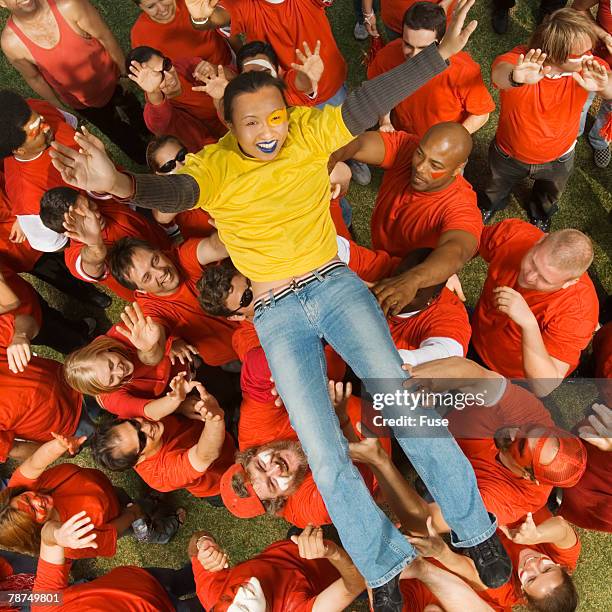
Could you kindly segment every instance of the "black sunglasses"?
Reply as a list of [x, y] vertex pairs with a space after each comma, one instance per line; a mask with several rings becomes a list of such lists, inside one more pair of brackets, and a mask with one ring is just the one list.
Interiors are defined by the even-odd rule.
[[186, 148], [182, 147], [178, 152], [175, 158], [169, 160], [159, 167], [158, 172], [164, 174], [172, 172], [176, 167], [177, 163], [184, 163], [185, 159], [188, 152]]
[[253, 300], [253, 292], [251, 288], [251, 284], [250, 280], [247, 280], [247, 287], [243, 293], [240, 300], [238, 308], [237, 308], [229, 313], [228, 316], [230, 316], [238, 313], [238, 311], [249, 306]]
[[134, 419], [123, 419], [117, 424], [128, 423], [136, 430], [138, 438], [139, 445], [138, 452], [138, 457], [142, 454], [146, 446], [147, 442], [147, 438], [146, 434], [142, 431], [142, 427], [140, 422]]

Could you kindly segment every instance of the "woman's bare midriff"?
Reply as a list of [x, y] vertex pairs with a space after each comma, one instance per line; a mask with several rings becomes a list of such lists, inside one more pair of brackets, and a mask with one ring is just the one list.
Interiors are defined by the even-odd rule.
[[[258, 282], [252, 281], [252, 288], [255, 301], [256, 300], [268, 294], [270, 290], [276, 292], [288, 287], [293, 281], [297, 281], [312, 274], [312, 270], [300, 275], [288, 278], [271, 281]], [[322, 267], [336, 261], [340, 261], [340, 259], [336, 256], [327, 262], [318, 267]]]

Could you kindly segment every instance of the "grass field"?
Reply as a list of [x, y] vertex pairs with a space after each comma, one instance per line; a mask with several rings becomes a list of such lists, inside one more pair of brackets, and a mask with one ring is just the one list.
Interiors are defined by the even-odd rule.
[[[186, 561], [186, 544], [192, 531], [206, 529], [213, 533], [228, 551], [233, 563], [246, 559], [276, 540], [285, 537], [288, 525], [280, 519], [261, 518], [245, 521], [233, 518], [226, 510], [211, 508], [182, 491], [173, 495], [174, 503], [185, 506], [189, 512], [186, 524], [171, 544], [166, 546], [139, 545], [131, 538], [120, 539], [117, 557], [109, 560], [97, 560], [81, 571], [103, 572], [116, 565], [149, 565], [177, 567]], [[612, 172], [598, 169], [594, 166], [590, 147], [581, 139], [577, 147], [576, 168], [561, 201], [561, 209], [553, 221], [553, 229], [575, 227], [589, 234], [595, 243], [596, 255], [591, 274], [601, 295], [612, 293], [612, 227], [609, 216], [612, 209]], [[612, 582], [609, 575], [612, 558], [609, 536], [582, 532], [583, 549], [576, 580], [581, 597], [580, 611], [606, 612], [612, 608]], [[494, 34], [489, 23], [489, 2], [478, 0], [471, 14], [480, 22], [468, 48], [474, 59], [480, 63], [486, 82], [490, 82], [490, 64], [494, 57], [526, 39], [533, 28], [537, 3], [521, 1], [513, 13], [509, 33], [502, 38]], [[354, 21], [352, 0], [338, 0], [328, 12], [339, 44], [350, 65], [350, 85], [355, 86], [365, 78], [361, 57], [368, 43], [357, 43], [352, 36]], [[138, 11], [130, 0], [93, 0], [125, 49], [129, 49], [129, 31]], [[358, 241], [369, 245], [369, 219], [380, 178], [380, 172], [374, 172], [374, 180], [369, 187], [352, 187], [349, 197], [354, 207], [354, 226]], [[486, 149], [495, 131], [497, 116], [493, 114], [487, 125], [475, 137], [475, 149], [465, 175], [477, 188], [485, 175]], [[474, 304], [482, 286], [485, 268], [479, 259], [467, 265], [461, 275], [469, 304]], [[68, 316], [76, 319], [85, 315], [81, 305], [66, 299], [49, 287], [40, 287], [41, 292], [55, 305], [64, 309]], [[13, 88], [26, 95], [32, 93], [2, 56], [0, 60], [1, 86]], [[113, 476], [113, 481], [136, 497], [141, 489], [139, 478], [132, 473]], [[122, 305], [118, 299], [106, 313], [95, 312], [102, 332], [111, 321], [116, 321]], [[505, 216], [526, 218], [520, 206], [525, 190], [521, 188], [511, 207], [505, 212]], [[86, 450], [76, 461], [84, 465], [92, 465]], [[116, 159], [129, 167], [129, 162], [113, 148]], [[45, 347], [37, 352], [47, 355], [51, 353]], [[1, 12], [4, 21], [6, 11]]]

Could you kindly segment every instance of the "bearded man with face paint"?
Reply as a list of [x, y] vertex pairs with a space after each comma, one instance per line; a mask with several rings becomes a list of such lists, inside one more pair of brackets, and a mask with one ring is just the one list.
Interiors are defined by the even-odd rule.
[[576, 142], [582, 110], [590, 92], [594, 92], [604, 100], [612, 99], [612, 80], [609, 66], [604, 60], [594, 57], [592, 51], [598, 40], [591, 19], [572, 9], [561, 9], [548, 16], [534, 32], [528, 44], [516, 47], [509, 52], [497, 57], [492, 66], [492, 82], [500, 91], [500, 116], [496, 135], [489, 148], [489, 177], [480, 202], [485, 222], [491, 220], [495, 213], [508, 205], [512, 189], [527, 176], [535, 180], [528, 202], [529, 221], [544, 231], [549, 232], [552, 217], [558, 209], [558, 201], [573, 169]]
[[[330, 154], [353, 140], [414, 90], [446, 67], [445, 59], [462, 49], [477, 23], [463, 27], [473, 0], [461, 1], [444, 38], [405, 63], [354, 90], [340, 107], [328, 105], [322, 110], [303, 107], [286, 108], [282, 95], [282, 84], [266, 73], [255, 72], [239, 75], [225, 88], [224, 115], [232, 133], [191, 157], [176, 176], [129, 175], [116, 172], [99, 141], [79, 136], [82, 153], [56, 143], [54, 161], [67, 180], [132, 200], [146, 207], [175, 211], [199, 205], [211, 214], [234, 265], [252, 282], [256, 310], [254, 322], [279, 391], [305, 451], [318, 488], [348, 553], [374, 590], [374, 610], [399, 610], [402, 604], [396, 580], [403, 567], [415, 558], [416, 553], [374, 502], [348, 456], [346, 444], [333, 411], [322, 366], [324, 337], [361, 378], [371, 381], [371, 391], [398, 390], [406, 376], [387, 325], [368, 288], [337, 257], [337, 242], [329, 211], [329, 176], [327, 171]], [[492, 586], [503, 584], [511, 572], [506, 554], [495, 536], [496, 524], [483, 507], [471, 467], [448, 433], [419, 431], [418, 436], [398, 437], [398, 442], [436, 491], [437, 497], [456, 536], [454, 541], [475, 559], [484, 581]], [[461, 482], [461, 487], [447, 487], [447, 482]]]
[[589, 343], [598, 323], [599, 306], [594, 286], [587, 272], [593, 258], [593, 248], [590, 239], [579, 230], [567, 229], [547, 234], [525, 222], [517, 219], [509, 219], [484, 229], [479, 250], [480, 255], [489, 265], [486, 280], [472, 318], [472, 345], [479, 359], [487, 367], [509, 378], [527, 378], [532, 389], [537, 396], [545, 396], [558, 386], [578, 365], [581, 352]]
[[335, 155], [333, 159], [349, 157], [382, 167], [386, 171], [377, 198], [371, 221], [372, 242], [375, 249], [382, 249], [394, 256], [405, 257], [409, 252], [419, 248], [434, 249], [423, 262], [400, 275], [380, 281], [373, 289], [385, 314], [395, 315], [411, 302], [420, 289], [442, 283], [458, 271], [476, 252], [482, 229], [482, 223], [473, 188], [461, 175], [472, 149], [472, 139], [467, 129], [459, 123], [439, 123], [430, 128], [421, 139], [404, 132], [366, 132]]

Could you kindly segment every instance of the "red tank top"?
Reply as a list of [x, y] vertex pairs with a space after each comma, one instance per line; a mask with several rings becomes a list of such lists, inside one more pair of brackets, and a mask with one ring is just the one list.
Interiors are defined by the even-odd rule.
[[61, 14], [54, 0], [46, 0], [56, 20], [59, 31], [59, 41], [53, 48], [47, 49], [35, 44], [19, 29], [11, 18], [7, 24], [28, 49], [44, 78], [57, 94], [60, 99], [69, 106], [76, 109], [91, 107], [101, 107], [108, 103], [116, 87], [119, 70], [104, 46], [95, 38], [85, 38], [75, 32]]

